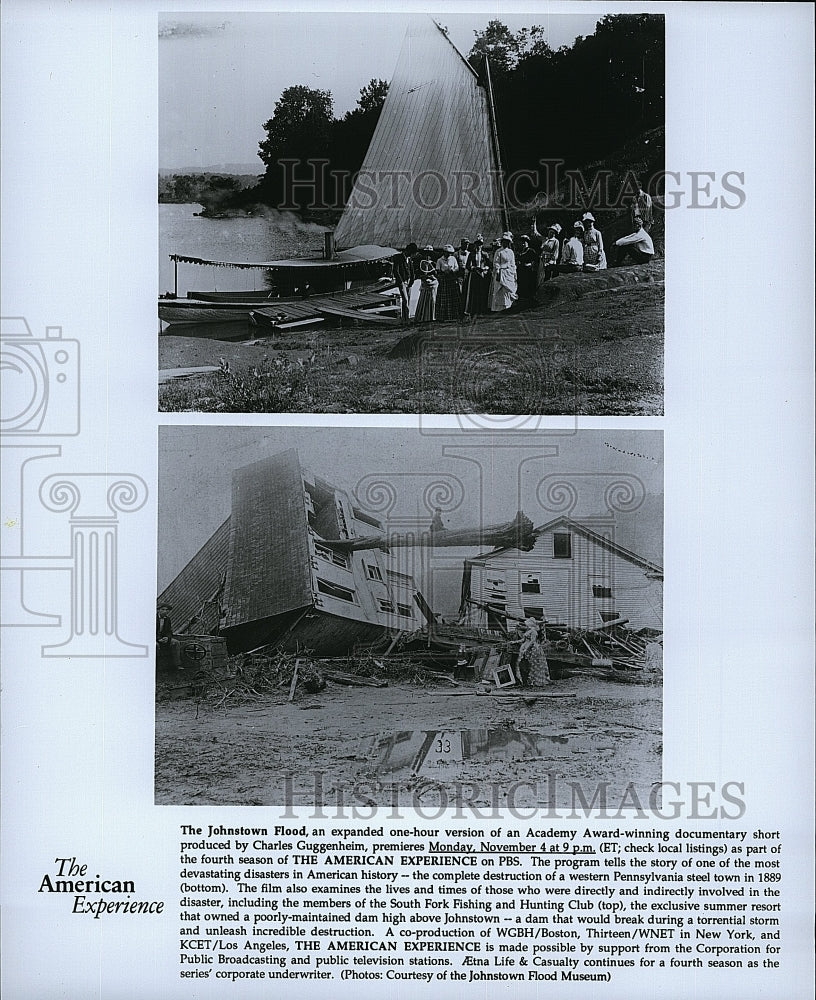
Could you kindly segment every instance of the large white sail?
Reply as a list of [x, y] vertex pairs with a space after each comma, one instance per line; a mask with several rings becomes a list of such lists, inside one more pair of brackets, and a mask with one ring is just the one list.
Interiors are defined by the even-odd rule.
[[336, 231], [337, 246], [347, 247], [367, 243], [400, 247], [411, 241], [439, 246], [481, 233], [490, 241], [506, 227], [496, 134], [493, 126], [489, 89], [437, 25], [429, 18], [418, 18], [407, 31], [386, 100], [360, 172]]

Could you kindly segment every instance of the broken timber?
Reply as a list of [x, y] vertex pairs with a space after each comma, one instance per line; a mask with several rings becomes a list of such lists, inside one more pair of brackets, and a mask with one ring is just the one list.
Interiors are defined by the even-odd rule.
[[343, 552], [378, 549], [386, 552], [395, 547], [413, 547], [423, 543], [432, 547], [478, 546], [514, 547], [524, 551], [531, 551], [536, 540], [532, 521], [520, 511], [513, 520], [500, 525], [483, 528], [446, 529], [432, 530], [419, 535], [412, 533], [406, 534], [390, 533], [386, 535], [365, 536], [347, 539], [321, 539], [321, 543]]
[[365, 686], [381, 688], [388, 686], [386, 681], [382, 679], [352, 674], [331, 670], [323, 670], [323, 673], [326, 678], [343, 685], [350, 686]]

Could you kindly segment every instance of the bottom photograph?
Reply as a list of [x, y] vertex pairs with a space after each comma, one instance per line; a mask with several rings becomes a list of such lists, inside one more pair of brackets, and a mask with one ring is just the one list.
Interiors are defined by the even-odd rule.
[[663, 436], [658, 430], [427, 431], [418, 429], [168, 426], [160, 428], [156, 677], [155, 799], [157, 804], [319, 807], [342, 816], [383, 808], [414, 808], [431, 817], [450, 809], [622, 809], [655, 808], [662, 771]]

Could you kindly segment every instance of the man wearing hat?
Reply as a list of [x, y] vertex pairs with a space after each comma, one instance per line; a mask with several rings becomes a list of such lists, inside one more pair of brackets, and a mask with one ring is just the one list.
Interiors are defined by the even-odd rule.
[[159, 603], [157, 607], [156, 625], [157, 657], [169, 655], [173, 668], [182, 671], [180, 642], [174, 638], [170, 613], [172, 606], [167, 603]]
[[522, 235], [519, 239], [519, 251], [516, 257], [518, 289], [518, 297], [520, 302], [531, 301], [535, 298], [535, 292], [537, 280], [537, 271], [538, 255], [531, 245], [530, 236]]
[[594, 226], [594, 216], [589, 212], [585, 212], [582, 218], [584, 229], [583, 241], [584, 247], [584, 270], [589, 272], [606, 269], [607, 265], [604, 249], [602, 235]]
[[636, 231], [638, 227], [635, 223], [636, 218], [639, 219], [643, 229], [648, 233], [651, 228], [653, 217], [653, 204], [650, 195], [644, 191], [640, 179], [634, 177], [632, 179], [637, 190], [637, 192], [631, 201], [630, 210], [633, 229]]
[[464, 276], [468, 257], [471, 245], [468, 239], [462, 237], [456, 255], [460, 268], [460, 275]]
[[490, 298], [490, 310], [494, 312], [504, 311], [510, 308], [517, 299], [517, 275], [515, 255], [513, 249], [513, 235], [509, 232], [504, 232], [501, 237], [500, 246], [493, 259], [492, 272], [492, 280]]
[[581, 221], [576, 221], [573, 225], [573, 236], [564, 243], [559, 271], [566, 274], [582, 272], [583, 268], [584, 250], [583, 244], [584, 226]]
[[558, 262], [561, 252], [561, 247], [559, 235], [562, 227], [556, 222], [548, 226], [546, 238], [542, 241], [540, 251], [539, 284], [551, 280], [557, 273]]
[[394, 280], [400, 295], [402, 319], [406, 322], [409, 318], [409, 298], [410, 288], [414, 280], [413, 267], [413, 258], [418, 249], [416, 243], [408, 243], [404, 250], [395, 257], [392, 264]]
[[482, 234], [478, 234], [473, 242], [466, 263], [466, 280], [464, 294], [464, 316], [473, 316], [486, 313], [488, 309], [488, 299], [490, 284], [491, 261], [484, 249], [484, 239]]
[[634, 224], [636, 228], [635, 232], [616, 241], [617, 255], [616, 264], [621, 265], [627, 257], [631, 259], [633, 263], [650, 263], [654, 257], [654, 247], [652, 239], [643, 226], [643, 221], [640, 216], [635, 216]]

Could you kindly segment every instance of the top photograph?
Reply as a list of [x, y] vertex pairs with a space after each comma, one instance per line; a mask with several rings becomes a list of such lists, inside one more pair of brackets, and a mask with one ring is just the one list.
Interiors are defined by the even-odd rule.
[[662, 14], [596, 13], [490, 16], [477, 14], [183, 13], [159, 16], [158, 334], [159, 408], [162, 412], [329, 413], [394, 413], [428, 415], [659, 415], [663, 414], [665, 174], [665, 23]]

